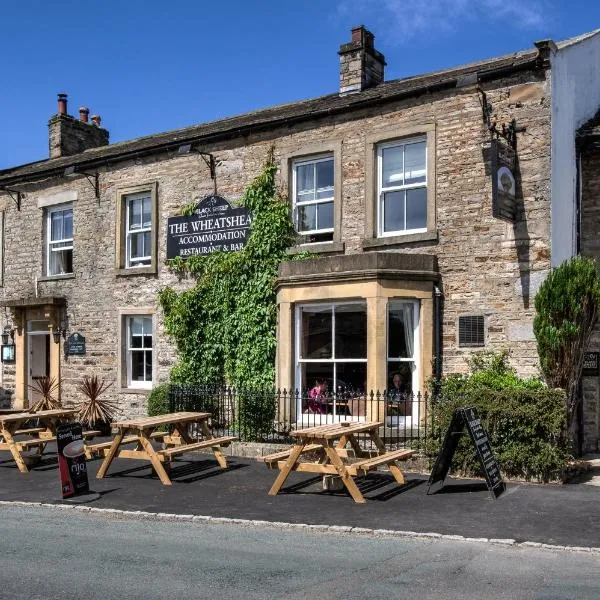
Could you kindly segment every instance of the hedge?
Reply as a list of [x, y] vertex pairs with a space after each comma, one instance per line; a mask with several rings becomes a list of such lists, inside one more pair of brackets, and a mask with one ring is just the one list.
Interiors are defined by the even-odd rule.
[[153, 388], [148, 398], [148, 416], [157, 416], [169, 413], [170, 412], [168, 395], [169, 387], [169, 383], [162, 383]]
[[[567, 464], [570, 456], [566, 435], [565, 393], [558, 389], [534, 389], [518, 388], [495, 390], [481, 387], [477, 389], [465, 389], [444, 399], [437, 399], [432, 405], [432, 429], [427, 441], [427, 449], [433, 458], [437, 455], [455, 409], [459, 407], [476, 407], [487, 431], [492, 448], [499, 462], [502, 473], [507, 477], [547, 482], [559, 478], [561, 469]], [[465, 433], [460, 442], [452, 464], [452, 470], [464, 476], [484, 476], [469, 436]]]

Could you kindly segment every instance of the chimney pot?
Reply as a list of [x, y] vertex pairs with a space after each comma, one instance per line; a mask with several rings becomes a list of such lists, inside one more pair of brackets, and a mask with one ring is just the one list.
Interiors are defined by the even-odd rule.
[[58, 98], [58, 114], [65, 115], [67, 114], [67, 94], [63, 93], [59, 93], [57, 94]]
[[102, 126], [101, 125], [101, 116], [99, 115], [93, 115], [91, 118], [92, 122], [98, 127]]
[[85, 107], [80, 107], [79, 109], [80, 121], [84, 123], [88, 123], [89, 112], [89, 108]]

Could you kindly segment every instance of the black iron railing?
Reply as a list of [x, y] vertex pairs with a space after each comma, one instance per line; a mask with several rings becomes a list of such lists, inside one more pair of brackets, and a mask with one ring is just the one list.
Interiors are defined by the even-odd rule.
[[421, 448], [431, 426], [430, 413], [431, 395], [427, 393], [360, 392], [355, 390], [339, 390], [335, 393], [319, 394], [309, 392], [263, 389], [235, 388], [226, 386], [170, 384], [169, 389], [169, 408], [171, 412], [182, 411], [208, 412], [212, 415], [210, 425], [215, 435], [234, 435], [242, 441], [257, 441], [271, 443], [291, 443], [290, 431], [297, 429], [342, 421], [381, 421], [379, 435], [387, 446], [393, 448], [408, 447]]

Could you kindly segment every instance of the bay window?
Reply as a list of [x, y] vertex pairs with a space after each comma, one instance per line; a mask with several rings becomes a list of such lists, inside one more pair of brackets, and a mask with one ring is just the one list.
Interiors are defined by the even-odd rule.
[[296, 336], [297, 344], [296, 353], [297, 387], [303, 391], [303, 401], [300, 410], [302, 414], [309, 414], [317, 411], [311, 404], [311, 391], [318, 387], [322, 397], [319, 412], [341, 417], [356, 416], [348, 414], [347, 402], [343, 404], [345, 412], [338, 410], [338, 399], [345, 393], [365, 392], [367, 373], [367, 317], [366, 302], [345, 302], [334, 304], [304, 305], [296, 308]]

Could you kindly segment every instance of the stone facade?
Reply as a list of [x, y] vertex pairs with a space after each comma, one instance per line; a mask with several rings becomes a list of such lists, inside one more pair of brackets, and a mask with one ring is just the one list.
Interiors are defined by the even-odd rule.
[[[600, 150], [593, 145], [583, 149], [581, 155], [581, 178], [582, 182], [581, 199], [581, 254], [600, 260]], [[600, 376], [583, 376], [581, 391], [583, 398], [583, 429], [584, 451], [598, 451], [600, 447]], [[587, 348], [588, 352], [600, 352], [600, 322], [595, 328]]]
[[[285, 121], [220, 140], [198, 138], [203, 151], [215, 155], [218, 193], [234, 202], [261, 169], [271, 146], [281, 166], [280, 185], [285, 194], [290, 190], [289, 162], [316, 145], [334, 144], [341, 154], [339, 225], [332, 245], [319, 247], [320, 254], [346, 255], [381, 252], [435, 255], [439, 271], [439, 286], [443, 295], [443, 373], [465, 371], [471, 350], [458, 347], [457, 318], [465, 314], [485, 315], [487, 350], [511, 350], [511, 362], [523, 376], [538, 373], [538, 361], [532, 327], [534, 293], [550, 266], [550, 89], [547, 68], [529, 68], [506, 72], [481, 82], [498, 124], [515, 121], [527, 131], [518, 135], [518, 215], [515, 225], [492, 217], [490, 164], [487, 152], [490, 136], [482, 117], [481, 94], [474, 85], [454, 86], [345, 109], [328, 115]], [[89, 154], [99, 175], [100, 199], [86, 178], [65, 179], [59, 175], [67, 163], [48, 161], [48, 169], [57, 168], [45, 177], [24, 175], [26, 195], [19, 212], [8, 195], [0, 193], [0, 206], [4, 220], [4, 272], [2, 296], [9, 309], [6, 317], [16, 328], [17, 363], [3, 366], [3, 387], [15, 392], [14, 405], [27, 405], [26, 371], [27, 321], [47, 320], [52, 329], [60, 325], [60, 308], [49, 300], [36, 305], [34, 299], [65, 298], [69, 332], [78, 331], [86, 337], [87, 355], [64, 357], [62, 351], [52, 350], [51, 373], [61, 376], [61, 396], [67, 405], [77, 400], [76, 386], [83, 375], [95, 373], [116, 383], [108, 392], [126, 415], [146, 412], [147, 391], [128, 389], [124, 380], [123, 319], [128, 314], [152, 314], [154, 326], [153, 383], [166, 382], [177, 355], [164, 330], [156, 292], [166, 284], [182, 289], [191, 283], [178, 280], [165, 265], [167, 217], [177, 214], [183, 205], [214, 192], [208, 168], [197, 154], [178, 155], [176, 142], [168, 147], [100, 162], [101, 154]], [[424, 238], [406, 242], [392, 238], [375, 242], [365, 216], [371, 211], [374, 181], [367, 176], [373, 158], [368, 141], [393, 139], [417, 131], [424, 131], [434, 139], [434, 226]], [[157, 196], [157, 258], [155, 271], [127, 272], [116, 267], [120, 190], [134, 186], [155, 187]], [[46, 271], [45, 221], [48, 209], [68, 197], [73, 205], [73, 275], [48, 277]], [[432, 328], [432, 284], [423, 296], [427, 310], [422, 325]], [[431, 373], [432, 339], [420, 357], [425, 373]], [[0, 172], [0, 183], [14, 181], [19, 175], [18, 169]], [[384, 376], [369, 380], [373, 386], [386, 387]]]

